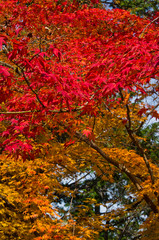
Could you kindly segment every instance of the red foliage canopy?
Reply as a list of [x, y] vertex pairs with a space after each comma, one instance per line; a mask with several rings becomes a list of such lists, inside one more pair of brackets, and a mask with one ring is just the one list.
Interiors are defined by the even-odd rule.
[[[95, 107], [102, 103], [109, 104], [115, 101], [120, 101], [118, 93], [121, 89], [128, 90], [133, 92], [138, 91], [145, 95], [143, 84], [149, 83], [150, 79], [157, 76], [159, 58], [158, 53], [158, 24], [152, 23], [122, 10], [108, 10], [84, 6], [80, 8], [77, 2], [55, 1], [46, 0], [44, 1], [22, 1], [11, 0], [9, 1], [0, 1], [0, 18], [2, 29], [0, 35], [0, 47], [2, 55], [0, 65], [0, 85], [1, 121], [7, 121], [6, 129], [2, 133], [4, 141], [1, 144], [1, 148], [17, 154], [23, 154], [23, 157], [31, 156], [34, 157], [32, 142], [42, 131], [45, 131], [44, 122], [47, 122], [50, 116], [55, 127], [69, 116], [61, 113], [70, 111], [70, 118], [73, 118], [71, 114], [77, 110], [81, 111], [80, 116], [87, 113], [93, 115], [97, 114]], [[25, 138], [18, 137], [22, 135]]]

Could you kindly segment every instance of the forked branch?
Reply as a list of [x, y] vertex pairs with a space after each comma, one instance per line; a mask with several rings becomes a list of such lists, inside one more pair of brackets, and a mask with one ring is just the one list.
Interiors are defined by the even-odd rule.
[[[91, 140], [82, 134], [80, 132], [76, 131], [75, 136], [80, 140], [84, 142], [97, 152], [109, 163], [116, 167], [122, 172], [123, 172], [128, 176], [131, 181], [135, 186], [138, 191], [141, 191], [142, 189], [142, 188], [138, 180], [129, 170], [124, 164], [120, 164], [120, 163], [109, 156], [99, 147], [97, 146], [95, 142]], [[150, 207], [154, 213], [158, 213], [158, 210], [156, 206], [152, 201], [147, 194], [145, 194], [143, 195], [144, 199]]]

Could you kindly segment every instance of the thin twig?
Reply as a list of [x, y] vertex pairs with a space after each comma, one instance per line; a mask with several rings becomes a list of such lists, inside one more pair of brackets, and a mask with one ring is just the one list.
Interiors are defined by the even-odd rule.
[[129, 135], [129, 137], [130, 137], [132, 141], [138, 149], [142, 155], [143, 158], [149, 173], [151, 178], [152, 184], [154, 184], [154, 177], [153, 172], [150, 166], [149, 162], [145, 153], [143, 149], [135, 137], [132, 130], [127, 126], [125, 124], [125, 127]]
[[38, 101], [44, 109], [45, 108], [46, 108], [42, 102], [41, 101], [38, 95], [35, 90], [31, 87], [30, 83], [25, 74], [22, 68], [21, 71], [25, 81], [27, 84], [30, 90], [35, 94]]
[[16, 70], [14, 69], [16, 68], [11, 65], [7, 63], [0, 61], [0, 65], [3, 66], [10, 68], [14, 70]]
[[[151, 111], [144, 115], [146, 115], [146, 117], [148, 117], [152, 114], [155, 109], [159, 107], [159, 103], [151, 109]], [[147, 120], [147, 118], [142, 122], [141, 122], [140, 126], [136, 129], [135, 130], [136, 132], [140, 130], [143, 125], [144, 125]]]
[[159, 16], [154, 19], [148, 24], [147, 25], [143, 30], [139, 36], [139, 38], [141, 38], [146, 29], [154, 22], [158, 19], [159, 19]]
[[[129, 128], [131, 128], [131, 123], [130, 110], [128, 104], [124, 105], [126, 106], [127, 112], [127, 117], [129, 125]], [[119, 90], [121, 97], [122, 101], [124, 101], [124, 98], [120, 87]]]
[[[13, 114], [22, 114], [35, 112], [39, 112], [40, 111], [35, 109], [34, 111], [30, 110], [22, 111], [16, 111], [10, 112], [12, 111], [6, 112], [0, 112], [0, 114], [4, 114], [8, 115]], [[65, 113], [70, 112], [70, 110], [66, 108], [62, 108], [64, 109], [56, 110], [48, 110], [48, 112], [53, 113]], [[82, 110], [86, 105], [87, 107], [88, 103], [87, 101], [85, 104], [79, 107], [72, 109], [71, 108], [71, 112], [76, 112]], [[36, 94], [37, 94], [33, 89], [32, 91]], [[28, 80], [27, 79], [28, 83], [29, 84], [30, 84]], [[45, 105], [44, 107], [46, 108]]]
[[21, 114], [30, 113], [34, 111], [29, 110], [28, 111], [24, 111], [14, 112], [0, 112], [0, 114], [10, 115], [13, 114]]
[[[69, 187], [73, 185], [75, 185], [84, 178], [88, 176], [91, 172], [88, 172], [88, 173], [80, 178], [74, 182], [70, 184], [68, 182], [67, 186], [69, 186]], [[71, 181], [72, 181], [72, 180], [71, 179]]]
[[119, 236], [118, 240], [121, 240], [124, 235], [124, 234], [128, 227], [131, 221], [134, 217], [133, 214], [128, 220], [123, 229], [122, 230], [122, 231]]

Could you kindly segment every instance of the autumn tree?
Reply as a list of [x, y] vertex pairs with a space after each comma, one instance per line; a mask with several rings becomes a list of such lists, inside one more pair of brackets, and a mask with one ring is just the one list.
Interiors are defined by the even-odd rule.
[[[9, 1], [0, 1], [0, 24], [1, 28], [0, 41], [0, 76], [0, 94], [1, 168], [0, 197], [1, 201], [0, 220], [1, 239], [99, 239], [99, 235], [105, 239], [118, 237], [120, 239], [131, 239], [130, 232], [133, 232], [132, 219], [138, 219], [138, 224], [142, 224], [138, 234], [132, 236], [144, 239], [155, 239], [158, 235], [159, 189], [158, 165], [153, 153], [153, 144], [148, 148], [148, 137], [141, 132], [148, 118], [158, 118], [157, 108], [158, 84], [158, 28], [157, 19], [147, 20], [131, 14], [124, 10], [107, 10], [97, 7], [99, 2], [93, 1], [87, 5], [74, 1], [53, 1], [49, 0], [21, 1]], [[96, 196], [91, 195], [91, 173], [99, 180], [92, 185], [96, 192]], [[80, 193], [83, 182], [86, 186], [87, 194], [81, 199]], [[117, 190], [123, 189], [127, 195], [127, 199], [123, 200]], [[70, 200], [67, 209], [60, 208], [59, 203]], [[99, 210], [100, 206], [104, 206], [107, 210], [101, 215]], [[106, 183], [111, 183], [109, 190], [105, 190]], [[110, 208], [110, 204], [118, 204], [118, 207]], [[74, 208], [73, 201], [81, 203]], [[122, 228], [116, 229], [121, 220]], [[148, 216], [144, 222], [144, 212]], [[118, 182], [122, 185], [118, 189]], [[124, 218], [129, 220], [124, 223]], [[151, 96], [152, 102], [148, 102]]]

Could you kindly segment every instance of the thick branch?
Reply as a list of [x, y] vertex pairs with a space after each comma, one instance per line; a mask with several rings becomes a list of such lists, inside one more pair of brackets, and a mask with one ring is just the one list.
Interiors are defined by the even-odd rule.
[[142, 189], [138, 181], [135, 176], [131, 174], [129, 170], [123, 165], [125, 164], [121, 164], [117, 161], [108, 156], [104, 151], [100, 148], [91, 140], [90, 140], [85, 136], [78, 132], [76, 132], [76, 137], [81, 140], [87, 143], [90, 147], [94, 149], [105, 159], [110, 163], [115, 166], [123, 172], [125, 172], [130, 179], [134, 184], [139, 192]]
[[[92, 148], [96, 150], [105, 160], [116, 167], [121, 171], [125, 173], [129, 178], [131, 181], [135, 186], [138, 191], [141, 191], [142, 189], [142, 188], [138, 180], [137, 179], [129, 170], [124, 164], [121, 164], [117, 161], [110, 157], [99, 147], [91, 140], [79, 132], [77, 130], [75, 135], [79, 140], [83, 141]], [[147, 194], [144, 194], [144, 199], [151, 208], [154, 213], [158, 213], [156, 206], [148, 196]]]

